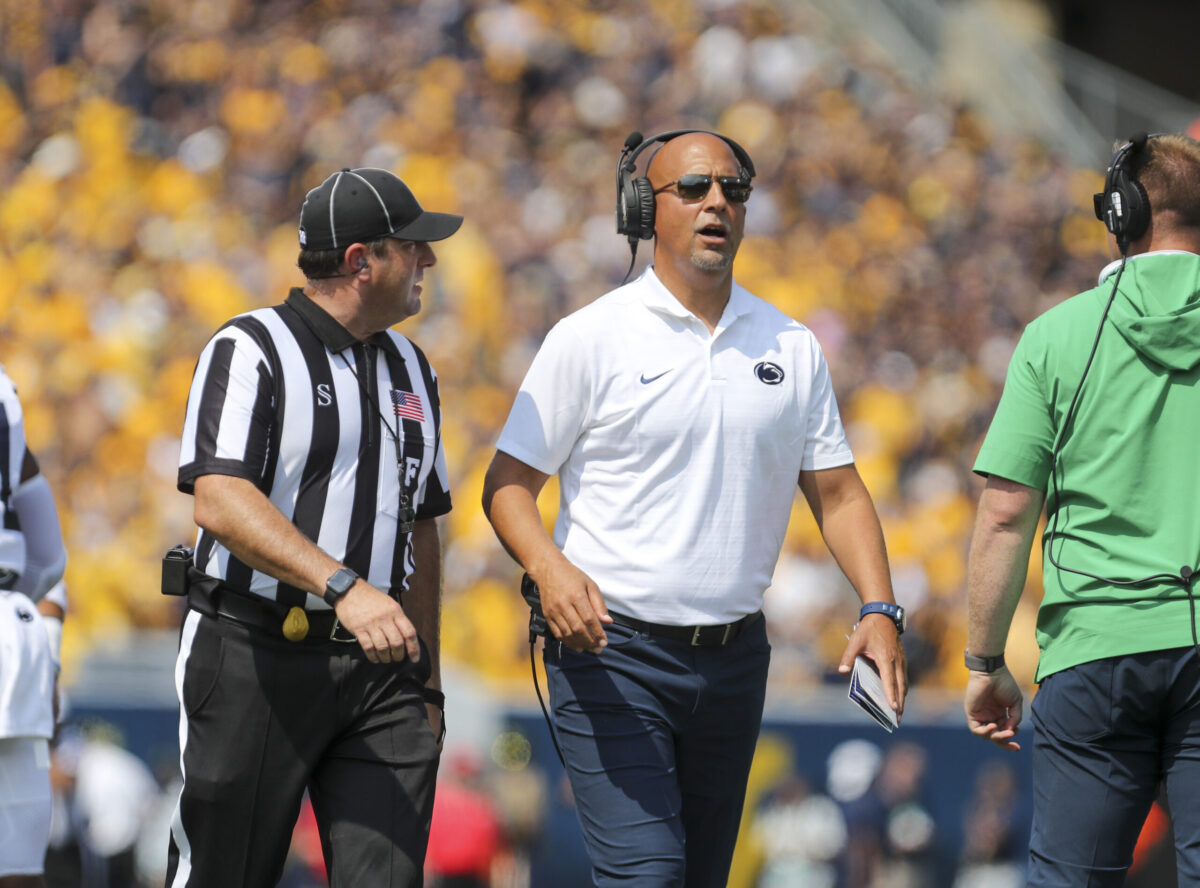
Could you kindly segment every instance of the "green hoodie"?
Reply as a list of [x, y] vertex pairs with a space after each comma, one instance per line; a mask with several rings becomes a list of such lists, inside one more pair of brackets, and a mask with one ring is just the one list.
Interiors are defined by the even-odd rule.
[[[1200, 328], [1200, 254], [1166, 251], [1132, 256], [1125, 265], [1072, 421], [1059, 448], [1057, 494], [1050, 478], [1054, 442], [1077, 389], [1120, 263], [1107, 267], [1099, 285], [1056, 306], [1028, 325], [1013, 355], [1000, 404], [975, 463], [975, 472], [1006, 478], [1046, 492], [1048, 531], [1043, 537], [1043, 598], [1038, 617], [1037, 639], [1042, 652], [1035, 680], [1071, 666], [1106, 657], [1192, 645], [1194, 620], [1182, 582], [1163, 580], [1124, 586], [1111, 581], [1200, 569]], [[1050, 561], [1051, 551], [1059, 565], [1107, 579], [1103, 581], [1058, 569]]]

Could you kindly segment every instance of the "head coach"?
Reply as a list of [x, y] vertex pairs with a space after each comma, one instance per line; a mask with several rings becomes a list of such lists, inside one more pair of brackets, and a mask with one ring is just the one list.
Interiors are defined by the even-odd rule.
[[[618, 229], [632, 244], [654, 237], [653, 265], [639, 277], [560, 321], [547, 335], [518, 393], [485, 480], [484, 507], [500, 540], [536, 582], [551, 633], [544, 652], [554, 721], [598, 885], [724, 887], [730, 866], [763, 709], [770, 649], [760, 606], [781, 548], [797, 487], [803, 492], [829, 547], [866, 604], [840, 664], [846, 670], [860, 653], [878, 664], [891, 705], [899, 712], [905, 693], [901, 611], [894, 602], [879, 521], [844, 436], [827, 366], [812, 332], [734, 283], [732, 268], [743, 234], [755, 166], [735, 141], [711, 132], [690, 130], [629, 137], [617, 165]], [[535, 498], [552, 474], [559, 475], [562, 496], [553, 540], [541, 524]], [[658, 146], [644, 176], [634, 176], [638, 154]]]

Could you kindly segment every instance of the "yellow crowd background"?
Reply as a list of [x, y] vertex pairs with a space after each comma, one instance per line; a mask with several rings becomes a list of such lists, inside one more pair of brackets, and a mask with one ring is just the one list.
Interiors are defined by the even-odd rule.
[[[1008, 136], [956, 101], [912, 90], [877, 49], [842, 33], [806, 4], [757, 0], [607, 0], [592, 3], [468, 0], [269, 0], [0, 0], [0, 360], [20, 388], [30, 440], [57, 496], [68, 547], [71, 608], [64, 645], [68, 678], [92, 646], [178, 623], [177, 602], [159, 595], [159, 563], [166, 546], [194, 538], [190, 499], [174, 489], [180, 431], [194, 360], [213, 330], [235, 313], [278, 302], [302, 279], [296, 268], [298, 210], [306, 191], [340, 167], [383, 166], [403, 177], [428, 209], [463, 214], [462, 231], [439, 245], [419, 315], [400, 328], [427, 352], [439, 374], [455, 509], [446, 519], [445, 658], [474, 669], [500, 691], [527, 687], [526, 612], [517, 591], [518, 571], [496, 542], [479, 506], [482, 478], [516, 388], [544, 333], [559, 317], [618, 284], [630, 257], [613, 224], [616, 158], [629, 131], [714, 128], [745, 145], [759, 169], [735, 275], [740, 283], [813, 328], [826, 351], [856, 460], [881, 512], [899, 598], [911, 611], [910, 656], [917, 686], [957, 689], [963, 678], [965, 557], [979, 484], [969, 468], [1000, 391], [1007, 360], [1025, 322], [1091, 282], [1106, 258], [1102, 226], [1091, 216], [1090, 195], [1103, 184], [1098, 171], [1075, 168], [1034, 140]], [[854, 596], [837, 577], [800, 498], [768, 604], [776, 656], [772, 686], [785, 694], [828, 678], [856, 612]], [[1033, 677], [1037, 557], [1020, 611], [1008, 653], [1022, 678]], [[542, 501], [549, 521], [558, 495], [552, 484]]]

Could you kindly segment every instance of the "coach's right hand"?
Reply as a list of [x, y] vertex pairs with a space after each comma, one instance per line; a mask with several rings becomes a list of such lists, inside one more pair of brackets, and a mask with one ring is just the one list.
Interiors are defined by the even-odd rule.
[[604, 626], [613, 622], [609, 615], [602, 595], [596, 583], [588, 576], [564, 558], [558, 558], [553, 565], [545, 568], [533, 577], [540, 591], [542, 608], [551, 632], [569, 648], [599, 654], [608, 643]]
[[360, 577], [350, 589], [336, 604], [334, 610], [339, 622], [356, 637], [369, 661], [377, 663], [396, 662], [406, 657], [414, 663], [420, 660], [420, 642], [416, 629], [397, 601]]

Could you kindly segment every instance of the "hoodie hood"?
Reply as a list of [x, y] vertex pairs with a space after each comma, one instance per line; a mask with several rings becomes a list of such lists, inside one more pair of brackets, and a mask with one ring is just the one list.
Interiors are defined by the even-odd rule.
[[[1172, 371], [1190, 370], [1200, 364], [1200, 255], [1179, 251], [1163, 251], [1130, 257], [1121, 276], [1117, 295], [1109, 312], [1108, 319], [1134, 349], [1149, 360]], [[1103, 276], [1098, 291], [1102, 293], [1113, 284]], [[1115, 272], [1120, 263], [1109, 266]]]

